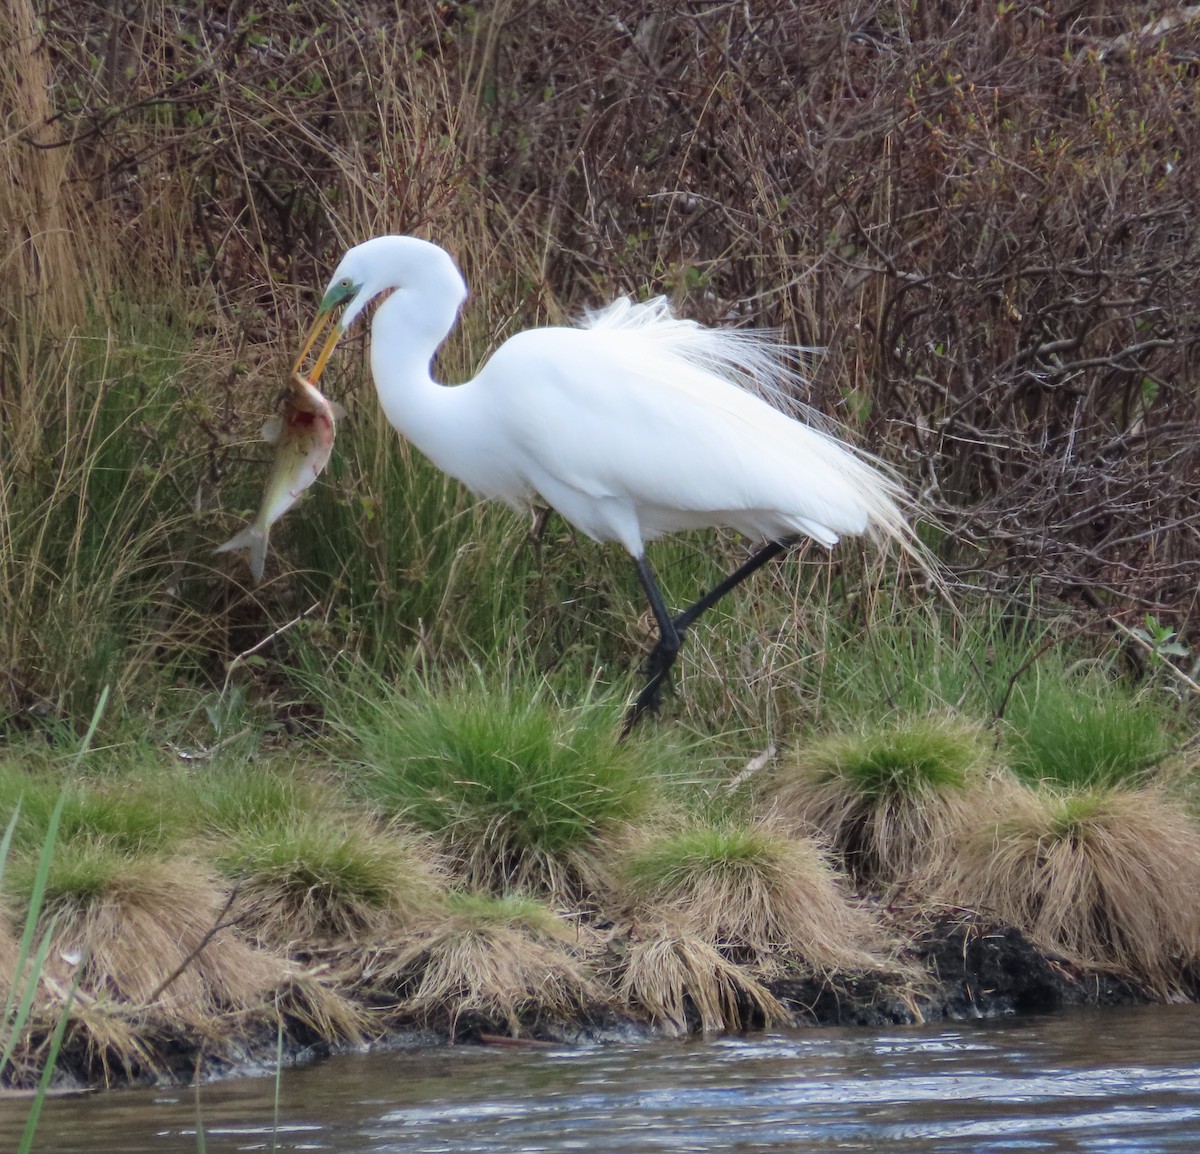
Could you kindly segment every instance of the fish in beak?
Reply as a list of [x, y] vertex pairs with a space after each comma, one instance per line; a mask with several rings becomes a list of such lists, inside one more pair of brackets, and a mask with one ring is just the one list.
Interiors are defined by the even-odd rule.
[[258, 513], [246, 528], [216, 549], [217, 553], [247, 549], [250, 571], [257, 582], [261, 581], [264, 573], [269, 531], [272, 525], [288, 511], [325, 468], [331, 456], [338, 418], [343, 414], [340, 408], [323, 396], [312, 383], [294, 372], [281, 414], [270, 419], [262, 428], [262, 438], [276, 445], [275, 460]]
[[[358, 287], [342, 280], [331, 286], [323, 299], [291, 374], [282, 412], [263, 425], [262, 438], [277, 445], [274, 463], [258, 513], [246, 528], [216, 549], [217, 553], [246, 549], [252, 576], [260, 582], [264, 573], [270, 527], [289, 510], [322, 472], [331, 457], [337, 422], [345, 412], [321, 393], [316, 385], [345, 328], [334, 319], [338, 309], [356, 294]], [[308, 376], [301, 371], [306, 360], [327, 327], [329, 333]]]
[[[314, 321], [308, 333], [292, 371], [293, 380], [303, 377], [303, 365], [325, 329], [330, 330], [311, 370], [307, 375], [307, 382], [316, 387], [330, 357], [353, 315], [357, 315], [361, 302], [354, 308], [347, 308], [359, 295], [364, 286], [355, 283], [347, 276], [334, 281], [327, 290], [320, 304]], [[344, 309], [339, 319], [335, 320], [339, 309]]]

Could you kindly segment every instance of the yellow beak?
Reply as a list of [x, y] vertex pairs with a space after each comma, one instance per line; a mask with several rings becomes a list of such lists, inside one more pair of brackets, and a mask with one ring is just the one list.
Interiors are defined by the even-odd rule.
[[[301, 351], [293, 367], [293, 374], [301, 376], [301, 367], [323, 331], [333, 319], [333, 310], [319, 310], [313, 324], [308, 333]], [[340, 325], [335, 324], [330, 331], [307, 379], [315, 386], [318, 381], [333, 351], [344, 331]]]

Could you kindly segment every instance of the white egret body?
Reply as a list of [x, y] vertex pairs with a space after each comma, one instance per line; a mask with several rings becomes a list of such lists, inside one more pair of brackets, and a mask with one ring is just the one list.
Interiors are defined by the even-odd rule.
[[[911, 540], [897, 483], [836, 439], [783, 413], [750, 389], [786, 393], [791, 377], [789, 350], [764, 332], [709, 328], [673, 316], [663, 298], [637, 305], [623, 298], [577, 327], [552, 327], [523, 331], [502, 345], [471, 381], [446, 387], [431, 379], [431, 360], [455, 322], [467, 288], [450, 256], [434, 244], [412, 237], [385, 235], [349, 249], [332, 277], [296, 370], [338, 307], [345, 306], [310, 375], [315, 384], [339, 338], [373, 297], [390, 290], [373, 320], [370, 360], [378, 397], [389, 422], [435, 464], [478, 494], [526, 511], [542, 501], [591, 538], [619, 543], [633, 556], [662, 634], [647, 664], [648, 684], [635, 703], [629, 722], [654, 706], [687, 626], [719, 597], [801, 535], [832, 547], [842, 535], [868, 534], [907, 543]], [[726, 581], [675, 618], [667, 612], [644, 554], [645, 543], [673, 530], [728, 526], [766, 545]]]

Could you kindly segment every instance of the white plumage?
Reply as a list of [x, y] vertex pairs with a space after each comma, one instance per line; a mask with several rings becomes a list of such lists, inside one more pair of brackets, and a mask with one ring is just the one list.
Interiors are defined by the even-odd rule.
[[333, 275], [305, 351], [339, 306], [346, 306], [312, 373], [316, 380], [338, 338], [373, 297], [390, 290], [372, 324], [371, 365], [379, 400], [390, 423], [438, 466], [480, 495], [523, 510], [543, 501], [588, 537], [620, 543], [635, 560], [663, 635], [647, 665], [649, 680], [629, 720], [653, 707], [687, 625], [716, 599], [712, 594], [677, 616], [667, 614], [644, 556], [644, 543], [672, 531], [725, 525], [769, 546], [716, 591], [716, 597], [801, 534], [830, 547], [843, 535], [868, 534], [910, 546], [911, 534], [901, 508], [904, 493], [890, 477], [832, 436], [793, 418], [765, 399], [794, 396], [794, 352], [764, 332], [707, 327], [674, 316], [663, 297], [641, 304], [621, 299], [575, 326], [525, 330], [504, 343], [471, 381], [450, 388], [432, 381], [431, 360], [456, 319], [467, 289], [451, 258], [441, 248], [417, 238], [385, 235], [349, 249]]

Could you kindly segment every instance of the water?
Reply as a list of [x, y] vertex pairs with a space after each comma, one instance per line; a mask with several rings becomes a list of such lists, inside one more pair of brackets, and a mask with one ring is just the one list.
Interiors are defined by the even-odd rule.
[[[996, 1023], [944, 1024], [887, 1030], [815, 1029], [738, 1038], [549, 1050], [467, 1047], [352, 1055], [283, 1074], [278, 1128], [273, 1128], [275, 1086], [272, 1078], [232, 1080], [200, 1089], [203, 1148], [197, 1136], [194, 1089], [115, 1092], [48, 1102], [35, 1149], [63, 1154], [139, 1154], [143, 1152], [324, 1151], [408, 1154], [611, 1154], [872, 1151], [912, 1154], [931, 1152], [1190, 1152], [1200, 1149], [1200, 1005], [1080, 1012]], [[0, 1103], [0, 1150], [15, 1149], [23, 1103]]]

